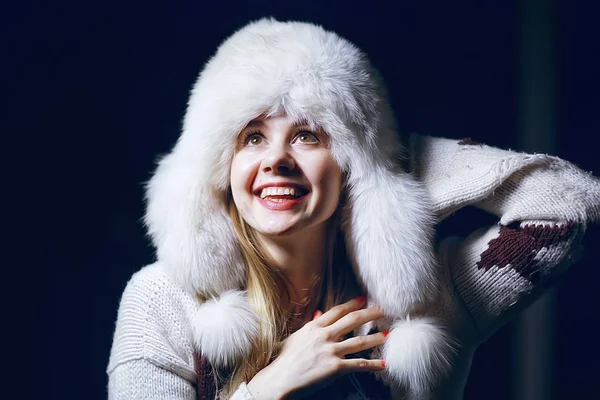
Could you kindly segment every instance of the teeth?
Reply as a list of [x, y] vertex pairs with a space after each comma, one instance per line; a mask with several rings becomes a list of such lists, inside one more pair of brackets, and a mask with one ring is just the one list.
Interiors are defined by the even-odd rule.
[[299, 193], [296, 189], [289, 187], [265, 187], [267, 188], [263, 188], [260, 194], [260, 198], [264, 198], [270, 196], [282, 196], [287, 195], [296, 197], [297, 193]]

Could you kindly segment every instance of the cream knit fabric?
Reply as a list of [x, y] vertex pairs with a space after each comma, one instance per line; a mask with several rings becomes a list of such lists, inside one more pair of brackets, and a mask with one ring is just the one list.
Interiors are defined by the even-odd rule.
[[[415, 174], [427, 185], [440, 220], [467, 204], [478, 207], [499, 217], [499, 225], [483, 227], [466, 238], [449, 238], [441, 245], [448, 254], [445, 264], [451, 269], [455, 288], [475, 320], [482, 341], [514, 314], [513, 305], [520, 309], [538, 295], [540, 291], [572, 262], [587, 222], [597, 221], [600, 217], [600, 180], [562, 159], [542, 154], [534, 155], [503, 150], [465, 140], [455, 140], [414, 135], [411, 138], [411, 152]], [[509, 225], [516, 222], [518, 226]]]
[[[197, 304], [192, 296], [171, 282], [158, 262], [143, 268], [132, 277], [123, 294], [120, 306], [114, 340], [108, 367], [109, 381], [108, 393], [110, 399], [122, 400], [137, 399], [176, 399], [195, 400], [197, 381], [195, 354], [192, 344], [190, 321], [194, 314]], [[252, 398], [245, 385], [242, 385], [235, 394], [234, 400], [243, 400]]]
[[[570, 262], [587, 223], [600, 217], [600, 184], [597, 178], [558, 158], [544, 155], [529, 155], [501, 150], [469, 142], [412, 135], [409, 151], [414, 174], [427, 185], [440, 220], [465, 205], [474, 205], [497, 215], [501, 223], [510, 226], [496, 225], [478, 230], [466, 238], [448, 238], [438, 246], [438, 257], [445, 279], [435, 307], [429, 313], [440, 316], [460, 345], [451, 374], [441, 379], [429, 393], [408, 393], [408, 399], [440, 398], [445, 399], [461, 399], [473, 354], [477, 345], [538, 296], [548, 284], [555, 280]], [[198, 305], [194, 298], [169, 280], [158, 262], [144, 268], [133, 276], [122, 296], [108, 370], [110, 399], [196, 399], [198, 360], [193, 344], [190, 321]], [[244, 385], [235, 393], [234, 399], [247, 399], [251, 397]]]

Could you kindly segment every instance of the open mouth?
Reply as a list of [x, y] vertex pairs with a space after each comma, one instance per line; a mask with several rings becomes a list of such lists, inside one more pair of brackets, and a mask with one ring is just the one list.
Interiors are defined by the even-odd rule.
[[304, 189], [295, 187], [267, 187], [260, 190], [259, 196], [261, 199], [265, 199], [273, 201], [280, 200], [290, 200], [297, 199], [305, 195], [308, 191]]
[[309, 192], [308, 190], [299, 186], [269, 186], [258, 190], [254, 193], [266, 207], [273, 208], [270, 206], [282, 206], [286, 205], [291, 206], [299, 203]]

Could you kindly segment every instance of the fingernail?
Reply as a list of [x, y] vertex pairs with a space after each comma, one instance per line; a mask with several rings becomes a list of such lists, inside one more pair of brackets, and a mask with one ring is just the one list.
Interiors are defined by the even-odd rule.
[[355, 298], [356, 301], [360, 303], [365, 303], [366, 301], [366, 297], [364, 296], [359, 296]]
[[386, 368], [386, 361], [385, 360], [381, 360], [382, 367], [385, 368]]
[[389, 335], [390, 331], [389, 330], [385, 330], [387, 331], [382, 332], [385, 338], [386, 337]]
[[320, 310], [316, 310], [313, 316], [313, 320], [317, 318], [317, 317], [321, 315], [321, 314]]

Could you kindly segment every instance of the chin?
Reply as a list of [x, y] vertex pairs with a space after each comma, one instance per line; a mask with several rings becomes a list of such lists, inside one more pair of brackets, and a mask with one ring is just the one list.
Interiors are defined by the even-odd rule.
[[259, 233], [266, 236], [285, 236], [297, 232], [302, 229], [302, 222], [300, 217], [295, 213], [276, 211], [275, 212], [271, 211], [264, 212], [264, 210], [260, 210], [260, 212], [254, 214], [252, 219], [254, 223], [250, 225]]
[[293, 226], [274, 227], [268, 228], [263, 228], [259, 227], [256, 231], [263, 236], [280, 237], [288, 236], [298, 231], [297, 226], [291, 225]]

